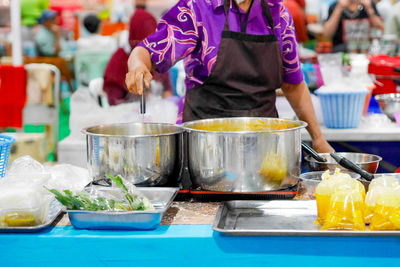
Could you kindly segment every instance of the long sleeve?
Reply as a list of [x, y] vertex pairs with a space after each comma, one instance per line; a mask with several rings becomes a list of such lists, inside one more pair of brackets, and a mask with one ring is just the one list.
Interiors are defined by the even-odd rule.
[[157, 70], [161, 73], [168, 71], [176, 62], [193, 52], [196, 47], [199, 36], [198, 28], [196, 24], [196, 16], [193, 7], [189, 7], [187, 1], [179, 1], [176, 5], [169, 10], [163, 17], [158, 24], [157, 31], [148, 37], [141, 43], [138, 45], [147, 49], [151, 56], [152, 61], [155, 65]]

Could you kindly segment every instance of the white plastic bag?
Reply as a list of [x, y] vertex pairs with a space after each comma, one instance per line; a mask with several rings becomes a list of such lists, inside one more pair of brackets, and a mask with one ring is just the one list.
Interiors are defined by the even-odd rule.
[[84, 188], [91, 180], [89, 177], [89, 173], [87, 169], [82, 168], [68, 164], [59, 164], [52, 166], [47, 169], [51, 176], [50, 180], [47, 182], [46, 187], [50, 189], [55, 189], [59, 191], [67, 190], [67, 189], [73, 192], [78, 192], [83, 190]]

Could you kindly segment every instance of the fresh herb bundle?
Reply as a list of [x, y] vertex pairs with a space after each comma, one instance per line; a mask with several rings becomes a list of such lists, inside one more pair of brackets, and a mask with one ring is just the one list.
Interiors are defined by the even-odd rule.
[[115, 177], [110, 175], [105, 175], [110, 179], [115, 182], [116, 186], [120, 188], [123, 193], [127, 203], [120, 201], [116, 201], [112, 199], [108, 199], [101, 197], [94, 197], [89, 194], [85, 192], [79, 192], [74, 194], [69, 190], [64, 190], [62, 193], [54, 189], [45, 188], [49, 191], [54, 194], [56, 199], [69, 210], [77, 210], [100, 211], [102, 210], [107, 211], [130, 211], [137, 210], [141, 211], [146, 210], [152, 210], [153, 208], [149, 200], [146, 198], [133, 194], [129, 193], [129, 191], [123, 182], [120, 176]]

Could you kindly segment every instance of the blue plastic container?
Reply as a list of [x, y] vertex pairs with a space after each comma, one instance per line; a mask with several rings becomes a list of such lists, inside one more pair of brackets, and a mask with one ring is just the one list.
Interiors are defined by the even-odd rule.
[[368, 90], [363, 91], [351, 92], [322, 92], [318, 90], [314, 93], [319, 96], [322, 111], [323, 119], [325, 124], [327, 128], [357, 128], [361, 120], [363, 110], [367, 94], [369, 93]]
[[0, 135], [0, 177], [4, 177], [6, 172], [10, 151], [11, 146], [15, 141], [15, 139], [9, 136], [4, 135]]

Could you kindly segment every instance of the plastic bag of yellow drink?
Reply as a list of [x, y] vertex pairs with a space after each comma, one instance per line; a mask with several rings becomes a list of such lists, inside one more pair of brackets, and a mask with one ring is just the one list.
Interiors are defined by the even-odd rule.
[[396, 177], [392, 176], [382, 176], [372, 180], [369, 186], [369, 190], [373, 189], [376, 186], [380, 186], [394, 188], [400, 185], [399, 181]]
[[370, 223], [375, 208], [375, 204], [378, 196], [385, 193], [385, 188], [393, 188], [393, 189], [399, 186], [399, 182], [395, 177], [391, 176], [384, 176], [373, 179], [370, 183], [368, 192], [365, 199], [365, 221], [366, 223]]
[[275, 152], [271, 150], [264, 158], [262, 162], [261, 168], [259, 172], [262, 177], [268, 181], [273, 183], [280, 184], [287, 174], [287, 169], [286, 156], [281, 151]]
[[318, 217], [316, 223], [323, 225], [326, 216], [330, 207], [331, 197], [335, 192], [339, 191], [348, 190], [354, 190], [359, 193], [364, 201], [365, 195], [365, 189], [363, 185], [358, 181], [354, 179], [348, 174], [340, 172], [340, 169], [336, 169], [334, 174], [332, 176], [327, 170], [322, 176], [323, 182], [319, 183], [316, 189], [316, 194]]
[[382, 189], [378, 195], [377, 195], [374, 209], [370, 224], [370, 230], [400, 230], [400, 187], [394, 188], [386, 187], [382, 187]]
[[341, 190], [337, 190], [331, 197], [329, 208], [326, 215], [323, 226], [322, 225], [321, 230], [365, 230], [364, 215], [363, 216], [364, 204], [362, 195], [359, 191], [351, 189], [343, 189]]

